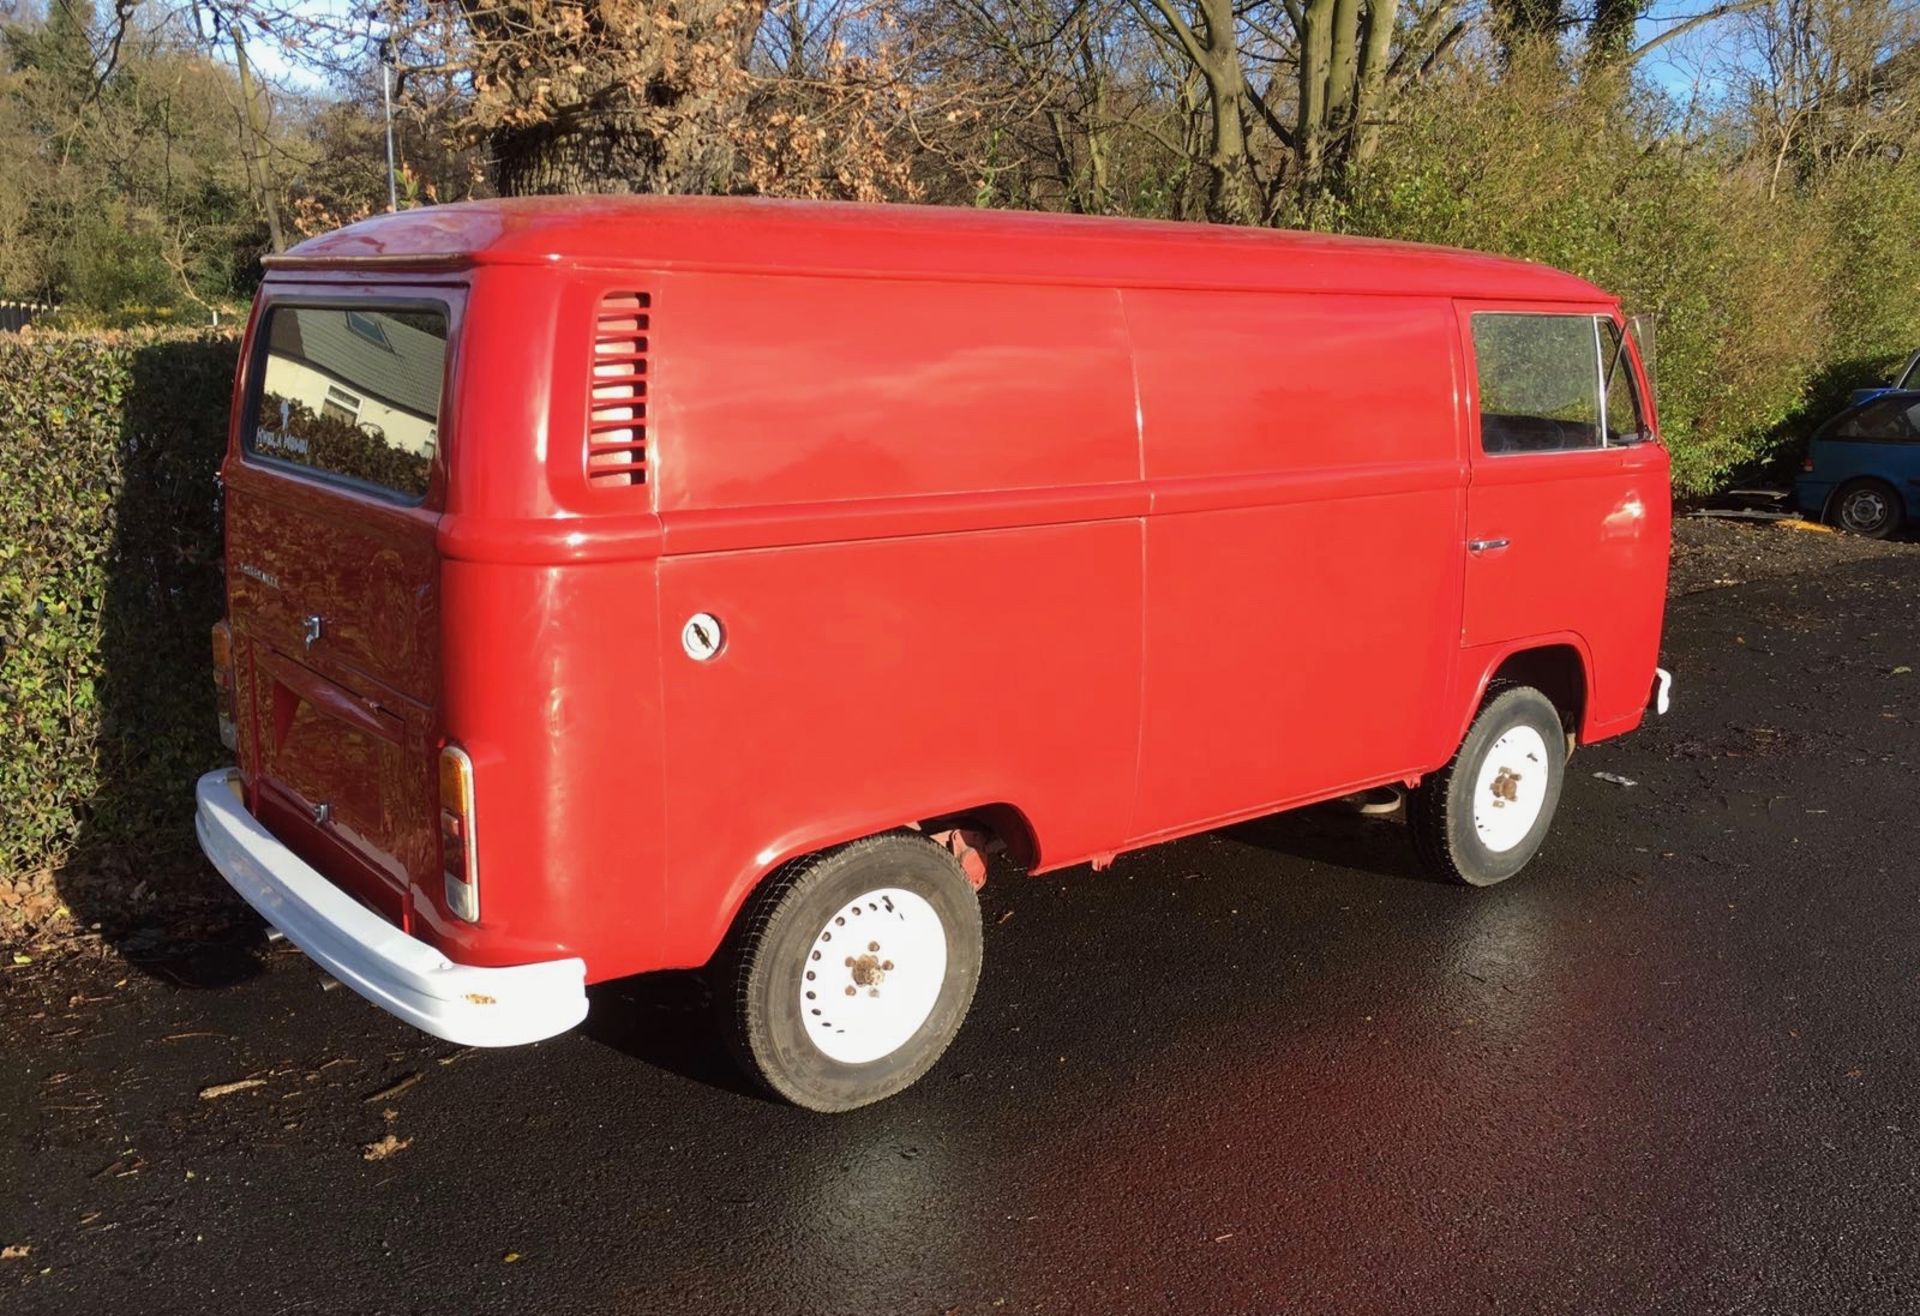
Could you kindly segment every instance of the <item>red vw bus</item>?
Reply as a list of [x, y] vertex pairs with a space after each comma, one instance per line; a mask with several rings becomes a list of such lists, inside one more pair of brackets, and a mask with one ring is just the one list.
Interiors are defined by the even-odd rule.
[[962, 1023], [980, 970], [983, 850], [1042, 873], [1251, 817], [1383, 786], [1406, 789], [1410, 835], [1436, 870], [1477, 886], [1512, 877], [1543, 844], [1573, 746], [1631, 731], [1668, 688], [1657, 662], [1669, 541], [1669, 478], [1638, 353], [1613, 296], [1554, 269], [1464, 252], [1291, 233], [1020, 214], [670, 198], [485, 201], [382, 216], [305, 243], [272, 262], [250, 325], [226, 464], [229, 613], [213, 642], [234, 766], [198, 783], [198, 829], [207, 855], [266, 919], [347, 985], [431, 1034], [474, 1045], [526, 1043], [579, 1022], [588, 983], [649, 970], [709, 966], [742, 1062], [775, 1093], [815, 1110], [845, 1110], [895, 1093], [928, 1071]]

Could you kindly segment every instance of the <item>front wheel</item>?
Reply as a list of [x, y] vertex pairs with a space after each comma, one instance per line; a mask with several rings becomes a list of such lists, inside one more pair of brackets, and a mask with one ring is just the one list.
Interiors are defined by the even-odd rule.
[[1557, 708], [1543, 693], [1530, 687], [1512, 685], [1496, 693], [1482, 708], [1452, 760], [1410, 793], [1407, 819], [1422, 860], [1439, 875], [1474, 886], [1492, 886], [1518, 873], [1539, 850], [1550, 826], [1564, 783], [1567, 741]]
[[962, 1025], [979, 977], [983, 941], [978, 899], [954, 855], [915, 833], [898, 832], [865, 839], [800, 860], [757, 892], [736, 929], [729, 959], [730, 991], [721, 991], [732, 1048], [744, 1067], [779, 1097], [814, 1111], [841, 1113], [894, 1095], [922, 1077], [938, 1060]]

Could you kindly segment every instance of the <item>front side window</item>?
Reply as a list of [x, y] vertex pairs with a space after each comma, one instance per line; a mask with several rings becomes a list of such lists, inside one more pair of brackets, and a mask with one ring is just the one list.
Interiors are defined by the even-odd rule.
[[249, 453], [418, 501], [426, 494], [437, 438], [448, 334], [445, 310], [360, 306], [352, 309], [279, 305], [270, 310], [259, 336], [262, 364], [255, 408], [244, 446]]
[[1604, 439], [1599, 402], [1599, 340], [1594, 316], [1520, 313], [1485, 313], [1472, 316], [1472, 334], [1477, 365], [1483, 451], [1491, 455], [1579, 450], [1602, 447]]

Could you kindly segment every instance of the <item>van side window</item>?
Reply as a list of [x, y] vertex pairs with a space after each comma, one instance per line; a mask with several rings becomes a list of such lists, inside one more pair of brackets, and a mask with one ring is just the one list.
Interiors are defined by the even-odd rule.
[[1491, 455], [1596, 449], [1605, 442], [1599, 407], [1599, 341], [1593, 315], [1483, 313], [1472, 316], [1472, 333], [1477, 366], [1483, 451]]
[[1649, 437], [1631, 363], [1620, 328], [1610, 318], [1596, 317], [1601, 343], [1605, 395], [1606, 441], [1609, 446], [1641, 443]]
[[437, 436], [448, 334], [446, 313], [439, 309], [383, 308], [373, 303], [353, 308], [279, 305], [271, 308], [258, 334], [257, 398], [242, 442], [247, 453], [416, 501], [426, 495]]

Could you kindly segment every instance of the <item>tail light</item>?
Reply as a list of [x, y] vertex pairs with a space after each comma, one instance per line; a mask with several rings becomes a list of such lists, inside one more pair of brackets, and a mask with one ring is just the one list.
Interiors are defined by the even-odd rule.
[[211, 643], [218, 726], [221, 742], [230, 751], [237, 750], [237, 730], [235, 708], [235, 679], [231, 627], [224, 620], [212, 626]]
[[1810, 453], [1804, 457], [1801, 466], [1802, 471], [1808, 473], [1814, 472], [1815, 466], [1814, 457]]
[[445, 904], [455, 916], [470, 922], [478, 921], [477, 851], [475, 843], [473, 770], [471, 761], [465, 751], [454, 745], [446, 745], [441, 751], [439, 762], [440, 816]]

